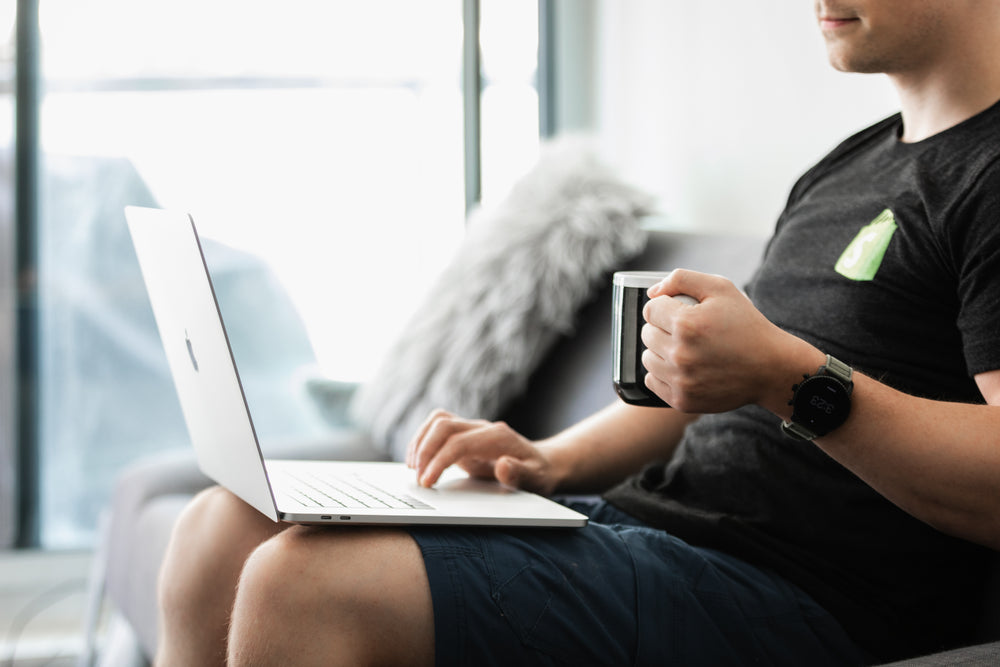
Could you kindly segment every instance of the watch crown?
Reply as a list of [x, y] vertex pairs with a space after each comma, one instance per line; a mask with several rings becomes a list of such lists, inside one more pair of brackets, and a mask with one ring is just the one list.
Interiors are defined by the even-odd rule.
[[[799, 389], [801, 383], [793, 384], [792, 389], [793, 394], [792, 398], [788, 401], [787, 405], [793, 405], [795, 396], [794, 395]], [[803, 374], [803, 379], [805, 380], [811, 377], [807, 374]]]

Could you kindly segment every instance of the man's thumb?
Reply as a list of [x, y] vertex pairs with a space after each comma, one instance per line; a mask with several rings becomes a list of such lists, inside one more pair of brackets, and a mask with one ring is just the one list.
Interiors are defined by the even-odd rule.
[[501, 483], [514, 487], [520, 487], [527, 471], [521, 460], [511, 456], [502, 456], [496, 461], [494, 474]]

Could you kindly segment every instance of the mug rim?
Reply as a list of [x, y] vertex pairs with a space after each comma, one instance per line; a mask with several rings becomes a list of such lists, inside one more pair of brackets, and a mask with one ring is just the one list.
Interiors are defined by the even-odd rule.
[[613, 284], [617, 286], [639, 288], [649, 288], [663, 280], [670, 273], [667, 271], [619, 271], [614, 273], [613, 278]]

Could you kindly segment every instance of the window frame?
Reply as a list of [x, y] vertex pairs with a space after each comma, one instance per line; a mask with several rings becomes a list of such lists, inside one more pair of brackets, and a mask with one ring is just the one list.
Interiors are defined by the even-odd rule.
[[[41, 536], [41, 499], [38, 430], [39, 413], [37, 379], [40, 371], [37, 345], [38, 323], [38, 295], [37, 291], [40, 157], [40, 112], [42, 84], [40, 66], [40, 0], [16, 0], [14, 109], [15, 115], [12, 185], [14, 198], [12, 226], [0, 230], [0, 245], [8, 255], [0, 264], [4, 271], [0, 278], [12, 287], [0, 301], [0, 322], [12, 323], [7, 336], [0, 336], [0, 368], [9, 368], [6, 384], [0, 387], [0, 454], [9, 454], [14, 463], [12, 484], [8, 485], [12, 498], [0, 498], [0, 504], [10, 516], [0, 513], [0, 549], [9, 546], [22, 549], [39, 548]], [[462, 0], [463, 24], [463, 70], [465, 177], [466, 211], [476, 206], [481, 196], [481, 97], [484, 86], [479, 41], [480, 0]], [[554, 74], [553, 55], [555, 0], [537, 0], [539, 17], [539, 48], [536, 86], [539, 98], [539, 127], [542, 138], [556, 134], [553, 86]]]
[[40, 43], [39, 0], [17, 0], [15, 61], [15, 116], [13, 185], [14, 193], [14, 274], [12, 278], [16, 291], [14, 363], [16, 370], [12, 409], [6, 406], [13, 418], [16, 479], [14, 546], [22, 548], [37, 547], [40, 538], [38, 485], [37, 408], [37, 289], [34, 278], [37, 270], [37, 227], [39, 198]]

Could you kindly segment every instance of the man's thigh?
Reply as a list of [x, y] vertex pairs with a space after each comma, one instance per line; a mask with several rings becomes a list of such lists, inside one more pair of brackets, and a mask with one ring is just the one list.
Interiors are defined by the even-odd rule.
[[801, 591], [779, 577], [717, 552], [693, 547], [661, 531], [634, 525], [592, 523], [581, 529], [418, 528], [409, 530], [422, 550], [433, 599], [437, 664], [534, 664], [740, 664], [759, 659], [768, 664], [848, 664], [861, 662], [861, 654], [832, 618]]

